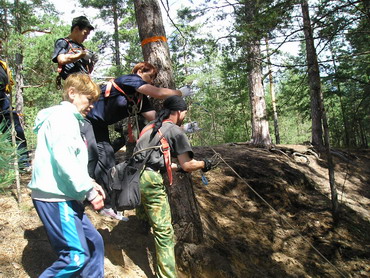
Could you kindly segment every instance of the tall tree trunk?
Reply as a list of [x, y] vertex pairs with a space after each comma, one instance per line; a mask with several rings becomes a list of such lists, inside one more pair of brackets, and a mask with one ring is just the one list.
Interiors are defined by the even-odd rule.
[[[156, 86], [173, 88], [175, 87], [168, 45], [165, 39], [165, 32], [162, 19], [160, 7], [156, 0], [135, 0], [135, 13], [139, 31], [140, 39], [142, 42], [151, 38], [150, 42], [142, 44], [142, 48], [144, 59], [157, 67], [159, 71], [156, 81]], [[203, 237], [203, 231], [191, 181], [189, 174], [181, 174], [174, 171], [174, 181], [173, 186], [169, 187], [169, 197], [172, 214], [172, 220], [178, 242], [176, 246], [179, 247], [179, 243], [198, 243], [202, 241]], [[162, 106], [157, 102], [156, 108], [158, 109]]]
[[303, 18], [303, 28], [305, 37], [306, 47], [306, 56], [308, 67], [308, 75], [310, 92], [311, 106], [312, 133], [312, 144], [319, 148], [323, 148], [323, 139], [322, 120], [321, 101], [320, 97], [321, 91], [321, 86], [320, 79], [319, 68], [316, 51], [314, 44], [313, 33], [310, 20], [309, 11], [307, 0], [301, 0], [301, 6]]
[[[344, 130], [344, 135], [345, 135], [344, 139], [344, 143], [345, 147], [349, 147], [350, 145], [349, 141], [350, 143], [349, 136], [350, 138], [348, 127], [348, 122], [342, 96], [341, 85], [339, 80], [337, 79], [335, 79], [336, 84], [338, 89], [338, 93], [339, 97], [341, 112], [343, 122]], [[337, 68], [336, 66], [334, 54], [332, 54], [332, 56], [334, 72], [335, 76], [337, 73]], [[334, 53], [331, 47], [330, 48], [331, 52]]]
[[16, 102], [15, 109], [19, 117], [20, 122], [23, 127], [24, 125], [24, 119], [23, 115], [24, 103], [23, 98], [24, 78], [22, 73], [23, 67], [23, 55], [19, 53], [16, 53], [16, 62], [15, 75], [16, 87], [15, 85], [16, 91]]
[[[22, 202], [21, 186], [20, 181], [19, 164], [17, 154], [16, 156], [15, 154], [13, 163], [15, 172], [16, 180], [16, 184], [17, 198], [18, 204], [19, 206]], [[11, 133], [12, 145], [14, 150], [17, 150], [17, 144], [16, 140], [17, 134], [15, 128], [13, 113], [12, 100], [13, 99], [12, 90], [9, 95], [10, 103], [9, 109], [11, 125]]]
[[113, 38], [114, 36], [115, 50], [115, 62], [116, 66], [120, 67], [121, 65], [120, 54], [119, 35], [118, 21], [117, 6], [117, 1], [115, 1], [112, 8], [113, 8], [113, 15], [114, 29], [114, 33]]
[[[23, 110], [24, 104], [23, 99], [23, 95], [24, 79], [22, 74], [23, 64], [23, 56], [22, 51], [23, 47], [22, 45], [22, 41], [20, 41], [18, 47], [18, 48], [20, 52], [16, 53], [15, 61], [16, 66], [15, 70], [16, 84], [16, 112], [18, 113], [22, 127], [24, 123], [23, 118]], [[20, 12], [19, 4], [19, 0], [15, 0], [15, 6], [16, 12], [15, 10], [16, 26], [16, 30], [20, 35], [22, 32], [22, 18]]]
[[[323, 135], [324, 135], [325, 151], [327, 156], [329, 180], [331, 192], [332, 212], [334, 222], [338, 222], [338, 198], [334, 175], [334, 165], [330, 149], [329, 130], [328, 123], [323, 101], [323, 96], [321, 88], [321, 84], [320, 75], [316, 51], [314, 44], [313, 35], [310, 21], [309, 10], [307, 0], [301, 0], [301, 5], [303, 17], [304, 31], [306, 42], [306, 52], [308, 67], [309, 86], [311, 95], [311, 105], [312, 127], [312, 143], [320, 149], [323, 147]], [[323, 133], [322, 125], [324, 129], [324, 134]]]
[[0, 39], [4, 40], [8, 40], [9, 33], [8, 30], [8, 12], [7, 3], [2, 1], [1, 4], [3, 7], [3, 12], [4, 13], [0, 14], [0, 23], [2, 26], [3, 33], [0, 38]]
[[366, 14], [367, 18], [367, 19], [370, 23], [370, 0], [362, 0], [362, 3], [364, 7], [364, 13]]
[[157, 0], [134, 0], [136, 20], [138, 24], [139, 34], [142, 45], [142, 51], [144, 60], [156, 66], [159, 72], [156, 81], [156, 85], [161, 85], [161, 86], [174, 89], [175, 85], [169, 49], [167, 41], [160, 8], [159, 4]]
[[[262, 84], [261, 55], [260, 46], [260, 42], [255, 33], [248, 36], [246, 44], [247, 61], [248, 69], [248, 78], [249, 90], [252, 113], [252, 144], [263, 147], [267, 147], [271, 145], [271, 140], [269, 132], [269, 127], [267, 119], [266, 108], [263, 85]], [[246, 22], [253, 22], [256, 14], [256, 1], [245, 1], [245, 16]]]
[[324, 137], [325, 149], [327, 157], [328, 169], [329, 180], [331, 192], [332, 212], [333, 219], [335, 224], [339, 221], [338, 201], [337, 186], [336, 188], [335, 177], [334, 164], [330, 148], [330, 140], [328, 122], [325, 109], [324, 108], [324, 104], [322, 100], [321, 102], [322, 118], [323, 122], [324, 132]]
[[361, 119], [358, 120], [359, 125], [360, 141], [360, 147], [362, 148], [366, 148], [368, 146], [367, 141], [366, 132], [364, 130], [363, 125]]
[[[19, 51], [20, 52], [16, 53], [15, 59], [16, 69], [15, 67], [16, 91], [16, 103], [15, 107], [16, 112], [19, 116], [19, 121], [23, 128], [24, 124], [23, 110], [24, 106], [23, 95], [24, 82], [24, 78], [22, 73], [23, 67], [23, 46], [21, 40], [18, 46]], [[16, 11], [15, 15], [16, 19], [16, 29], [19, 34], [23, 33], [22, 32], [22, 17], [20, 11], [19, 4], [19, 0], [16, 0], [15, 3]], [[22, 198], [20, 186], [20, 181], [18, 163], [20, 162], [16, 162], [13, 164], [17, 167], [16, 172], [16, 182], [18, 197], [18, 204], [22, 203]], [[14, 144], [14, 134], [15, 130], [14, 123], [14, 119], [12, 119], [12, 130], [13, 136], [12, 134], [13, 146]], [[12, 97], [11, 99], [11, 110], [12, 108]]]
[[270, 90], [272, 103], [273, 112], [274, 124], [274, 128], [275, 138], [276, 144], [280, 144], [280, 137], [278, 120], [278, 116], [276, 102], [276, 97], [274, 88], [272, 70], [271, 63], [269, 53], [269, 42], [267, 37], [266, 40], [266, 47], [268, 63], [269, 79]]

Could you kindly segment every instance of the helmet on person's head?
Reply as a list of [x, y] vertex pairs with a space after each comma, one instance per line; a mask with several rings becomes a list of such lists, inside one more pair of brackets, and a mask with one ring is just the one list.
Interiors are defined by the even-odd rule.
[[84, 16], [81, 16], [74, 18], [72, 21], [71, 31], [77, 26], [81, 29], [87, 28], [91, 30], [93, 30], [95, 29], [91, 24], [88, 19]]

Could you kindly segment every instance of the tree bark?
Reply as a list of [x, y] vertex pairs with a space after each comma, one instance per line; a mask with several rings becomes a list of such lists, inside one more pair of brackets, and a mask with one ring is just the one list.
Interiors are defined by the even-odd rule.
[[[20, 181], [19, 164], [17, 154], [16, 156], [15, 154], [13, 163], [16, 179], [16, 184], [17, 198], [18, 204], [19, 206], [22, 202], [21, 186]], [[10, 115], [11, 127], [11, 133], [12, 145], [14, 150], [17, 150], [17, 144], [16, 140], [17, 134], [15, 128], [13, 113], [12, 100], [13, 96], [11, 91], [9, 95], [10, 102], [9, 111]]]
[[[161, 85], [161, 86], [174, 89], [175, 87], [173, 72], [170, 56], [169, 48], [166, 40], [166, 36], [159, 4], [157, 0], [134, 0], [135, 8], [135, 13], [139, 31], [140, 40], [142, 43], [142, 51], [144, 60], [156, 66], [158, 70], [158, 75], [156, 81], [156, 85]], [[147, 39], [154, 38], [158, 36], [158, 40], [148, 43], [142, 42]]]
[[[343, 101], [342, 95], [343, 93], [341, 89], [341, 85], [340, 81], [336, 78], [335, 77], [335, 82], [338, 89], [338, 93], [340, 105], [341, 113], [343, 122], [344, 132], [344, 145], [345, 147], [349, 147], [350, 145], [350, 137], [348, 127], [348, 122]], [[331, 42], [329, 46], [330, 48], [330, 50], [332, 53], [333, 66], [335, 75], [337, 75], [337, 68], [335, 60], [336, 62], [336, 57], [334, 57], [334, 52], [331, 46]]]
[[280, 144], [280, 137], [278, 120], [278, 116], [276, 102], [276, 97], [274, 89], [273, 79], [272, 70], [269, 53], [269, 42], [267, 37], [266, 40], [266, 47], [268, 63], [269, 79], [270, 90], [272, 103], [273, 112], [274, 124], [274, 128], [275, 138], [276, 144]]
[[[264, 91], [262, 83], [261, 55], [259, 39], [255, 34], [251, 33], [248, 37], [246, 44], [247, 61], [248, 69], [248, 76], [249, 92], [252, 111], [252, 137], [251, 144], [262, 147], [267, 147], [272, 144], [269, 132], [269, 125], [267, 119], [265, 98], [264, 95]], [[246, 22], [253, 22], [256, 14], [256, 1], [245, 1], [245, 18]]]
[[19, 117], [20, 122], [23, 128], [24, 124], [23, 109], [24, 109], [23, 92], [24, 82], [24, 78], [22, 73], [23, 67], [23, 55], [17, 52], [16, 57], [16, 64], [15, 75], [16, 87], [15, 85], [16, 91], [16, 102], [15, 109]]
[[[23, 66], [23, 56], [22, 51], [23, 47], [21, 41], [18, 47], [18, 48], [20, 52], [16, 53], [15, 59], [16, 65], [15, 71], [16, 83], [16, 106], [15, 104], [16, 112], [18, 113], [21, 124], [23, 127], [24, 122], [23, 117], [23, 108], [24, 104], [23, 99], [23, 91], [24, 79], [22, 74]], [[20, 34], [22, 34], [22, 17], [20, 13], [20, 5], [19, 0], [15, 0], [15, 5], [16, 31]]]
[[[330, 149], [329, 128], [326, 113], [324, 107], [323, 96], [321, 88], [321, 82], [317, 56], [314, 44], [313, 35], [310, 20], [308, 4], [307, 0], [302, 0], [301, 5], [303, 17], [304, 31], [306, 42], [306, 52], [308, 67], [309, 84], [311, 96], [312, 135], [312, 144], [320, 149], [322, 149], [324, 145], [327, 157], [329, 181], [331, 190], [332, 212], [333, 219], [336, 224], [339, 219], [338, 214], [338, 201], [337, 190], [335, 182], [334, 165]], [[323, 144], [323, 134], [324, 136], [324, 144]]]
[[320, 96], [321, 94], [321, 88], [319, 68], [316, 51], [314, 44], [313, 33], [310, 20], [308, 4], [306, 0], [301, 0], [301, 6], [303, 18], [303, 28], [305, 37], [306, 47], [306, 55], [308, 67], [308, 75], [310, 92], [311, 106], [312, 133], [312, 144], [319, 148], [323, 148], [323, 136], [322, 121], [321, 100]]
[[120, 66], [121, 64], [120, 57], [120, 53], [119, 36], [118, 21], [117, 6], [117, 2], [115, 1], [113, 5], [113, 13], [114, 31], [114, 36], [113, 34], [115, 46], [115, 62], [116, 66]]
[[[172, 186], [168, 188], [169, 198], [172, 216], [172, 220], [177, 240], [177, 245], [185, 242], [192, 243], [200, 243], [203, 238], [203, 232], [193, 188], [189, 174], [181, 174], [174, 172], [174, 181]], [[142, 49], [144, 60], [156, 66], [158, 70], [158, 75], [155, 81], [156, 85], [162, 87], [175, 88], [174, 80], [168, 44], [165, 40], [160, 39], [142, 45]], [[161, 37], [165, 38], [165, 32], [162, 19], [160, 7], [156, 0], [135, 0], [135, 13], [141, 41], [155, 37]], [[160, 101], [154, 101], [157, 112], [162, 106]]]

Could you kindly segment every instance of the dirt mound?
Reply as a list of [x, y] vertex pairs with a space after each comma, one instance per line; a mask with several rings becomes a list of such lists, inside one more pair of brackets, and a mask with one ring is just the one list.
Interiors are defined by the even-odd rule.
[[[223, 161], [218, 168], [205, 174], [209, 185], [204, 184], [199, 172], [192, 174], [193, 182], [204, 231], [204, 242], [198, 245], [190, 244], [180, 245], [177, 249], [180, 277], [312, 277], [370, 277], [370, 151], [337, 152], [335, 156], [336, 180], [340, 205], [340, 222], [334, 226], [332, 220], [329, 182], [325, 160], [313, 153], [305, 146], [280, 146], [275, 150], [265, 150], [251, 147], [245, 144], [226, 144], [213, 148], [195, 148], [196, 157], [210, 157], [216, 152], [221, 154]], [[32, 205], [28, 190], [23, 188], [23, 203], [18, 207], [14, 195], [3, 195], [0, 199], [0, 277], [36, 277], [55, 259], [40, 221]], [[107, 219], [88, 209], [87, 212], [99, 231], [104, 237], [106, 249], [105, 268], [107, 277], [152, 277], [155, 252], [152, 234], [147, 234], [132, 210], [124, 213], [130, 219], [127, 223]], [[22, 176], [23, 186], [27, 183], [29, 176]]]

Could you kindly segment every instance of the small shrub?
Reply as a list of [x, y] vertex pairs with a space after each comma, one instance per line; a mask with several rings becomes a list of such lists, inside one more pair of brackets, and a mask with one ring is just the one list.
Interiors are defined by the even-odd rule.
[[17, 150], [12, 146], [10, 138], [10, 130], [6, 130], [5, 120], [0, 123], [0, 181], [0, 190], [2, 191], [9, 186], [14, 182], [15, 178], [14, 163], [13, 165], [14, 160], [17, 156]]

